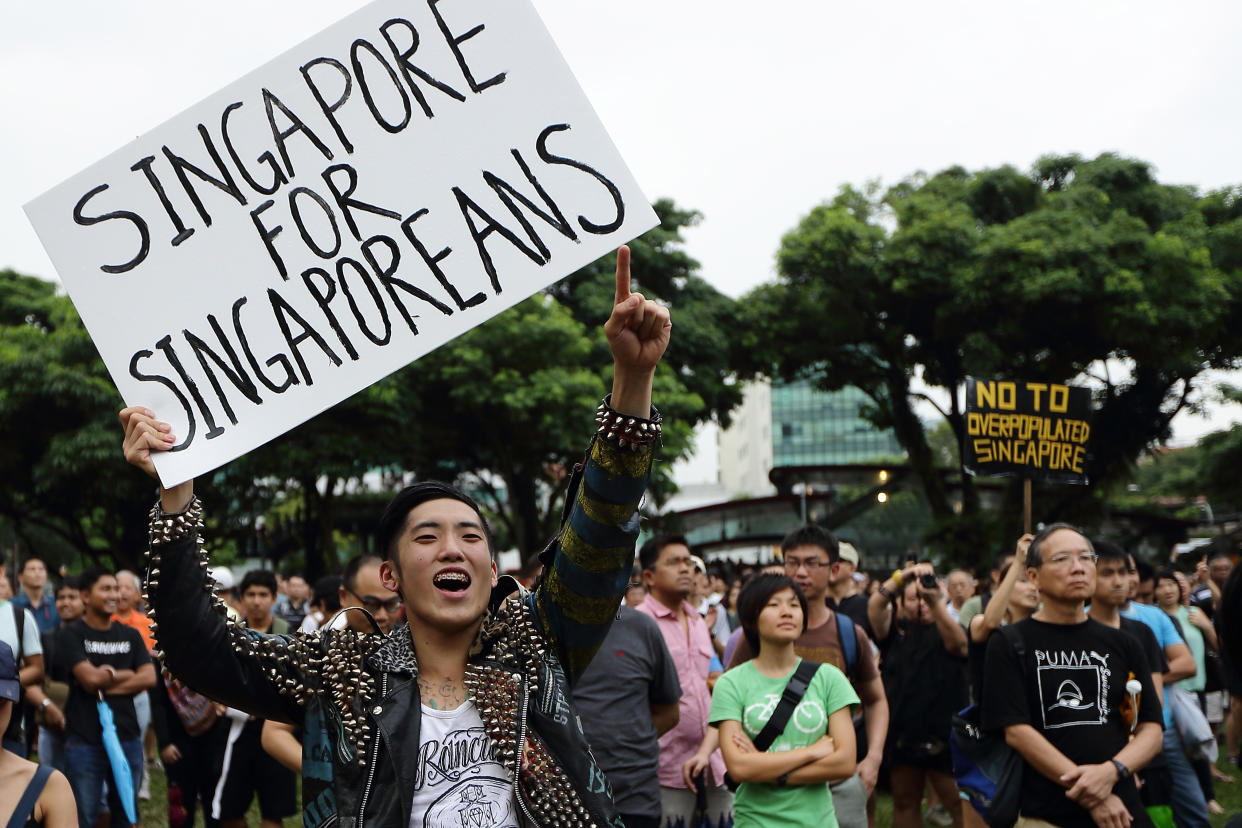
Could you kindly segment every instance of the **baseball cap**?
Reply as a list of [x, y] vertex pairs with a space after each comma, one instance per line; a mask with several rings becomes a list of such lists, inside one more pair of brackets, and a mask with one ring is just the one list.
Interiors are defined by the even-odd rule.
[[221, 565], [209, 569], [208, 574], [217, 582], [216, 591], [227, 591], [233, 589], [235, 585], [235, 578], [230, 568], [226, 566]]
[[12, 648], [6, 642], [0, 642], [0, 699], [16, 702], [20, 697], [19, 671]]
[[706, 566], [702, 558], [695, 555], [691, 555], [691, 562], [695, 570], [699, 573], [706, 574]]
[[839, 548], [838, 552], [840, 560], [851, 563], [857, 567], [860, 562], [858, 550], [852, 544], [843, 541], [839, 543]]

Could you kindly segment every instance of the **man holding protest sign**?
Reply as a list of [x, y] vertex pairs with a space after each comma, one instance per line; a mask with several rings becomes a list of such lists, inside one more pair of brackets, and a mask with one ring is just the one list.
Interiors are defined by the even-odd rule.
[[[567, 686], [585, 669], [614, 617], [628, 580], [638, 528], [637, 504], [645, 488], [661, 418], [651, 405], [651, 380], [670, 339], [668, 310], [630, 291], [629, 250], [618, 250], [615, 306], [604, 328], [614, 357], [614, 387], [597, 414], [599, 427], [582, 468], [572, 481], [561, 535], [544, 551], [545, 577], [532, 594], [497, 573], [490, 530], [473, 499], [449, 485], [428, 481], [406, 488], [388, 506], [379, 527], [385, 586], [402, 596], [408, 623], [387, 636], [348, 629], [301, 636], [267, 636], [228, 623], [210, 595], [201, 540], [202, 509], [189, 482], [164, 490], [152, 514], [151, 560], [147, 584], [158, 643], [169, 669], [198, 691], [264, 718], [303, 722], [304, 824], [400, 825], [473, 824], [515, 825], [522, 821], [550, 825], [615, 824], [608, 784], [577, 728]], [[151, 455], [174, 445], [171, 429], [146, 408], [122, 410], [126, 459], [154, 476]]]

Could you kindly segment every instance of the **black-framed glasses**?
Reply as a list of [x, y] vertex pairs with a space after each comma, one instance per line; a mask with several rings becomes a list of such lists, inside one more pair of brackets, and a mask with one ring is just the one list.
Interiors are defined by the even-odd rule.
[[381, 609], [389, 613], [395, 612], [399, 607], [401, 603], [401, 596], [395, 595], [387, 599], [381, 599], [371, 596], [360, 596], [351, 592], [358, 600], [358, 605], [373, 613]]

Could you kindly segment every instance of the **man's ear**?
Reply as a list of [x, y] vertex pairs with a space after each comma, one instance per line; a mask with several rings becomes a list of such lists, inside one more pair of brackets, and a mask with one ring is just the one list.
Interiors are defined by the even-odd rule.
[[399, 568], [393, 561], [386, 559], [381, 562], [379, 572], [381, 583], [385, 588], [394, 593], [401, 594], [401, 584]]
[[838, 580], [842, 566], [840, 562], [830, 564], [829, 571], [830, 577], [832, 581]]
[[498, 584], [498, 570], [497, 563], [493, 560], [491, 564], [491, 572], [490, 583], [493, 588]]
[[649, 569], [643, 569], [641, 572], [641, 578], [642, 582], [648, 589], [650, 592], [654, 579], [654, 571]]

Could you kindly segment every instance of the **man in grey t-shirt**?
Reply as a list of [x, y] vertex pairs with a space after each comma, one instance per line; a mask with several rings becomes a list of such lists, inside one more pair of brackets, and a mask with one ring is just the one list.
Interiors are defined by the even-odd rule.
[[593, 661], [574, 686], [573, 698], [595, 759], [612, 785], [614, 802], [627, 828], [657, 828], [662, 817], [660, 789], [658, 780], [659, 736], [677, 724], [681, 691], [678, 674], [658, 626], [652, 618], [624, 604]]

